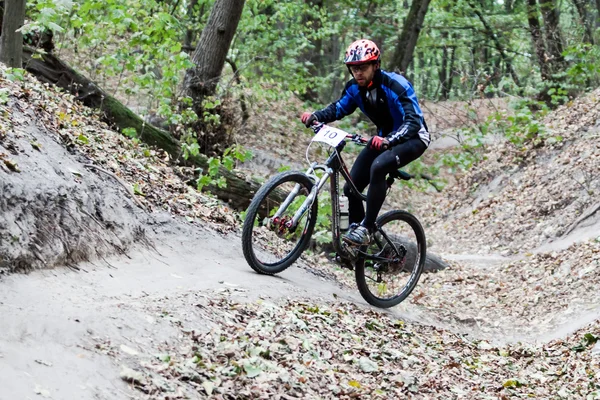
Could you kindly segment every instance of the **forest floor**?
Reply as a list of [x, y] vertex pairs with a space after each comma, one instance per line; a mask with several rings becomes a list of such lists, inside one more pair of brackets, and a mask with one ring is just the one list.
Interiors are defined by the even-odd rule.
[[[254, 275], [241, 256], [240, 218], [225, 205], [190, 188], [160, 153], [115, 133], [70, 98], [48, 90], [29, 78], [24, 83], [2, 81], [9, 101], [2, 105], [2, 173], [27, 177], [28, 172], [14, 169], [32, 154], [6, 149], [17, 124], [9, 107], [36, 110], [35, 119], [46, 127], [36, 132], [70, 148], [70, 153], [102, 167], [134, 189], [135, 203], [146, 217], [130, 216], [145, 224], [145, 237], [152, 245], [134, 242], [121, 254], [73, 266], [78, 270], [56, 269], [0, 277], [0, 317], [4, 333], [0, 339], [0, 398], [109, 399], [146, 398], [400, 398], [600, 398], [600, 304], [595, 294], [600, 281], [600, 243], [597, 214], [600, 189], [599, 94], [598, 90], [555, 111], [545, 123], [561, 133], [563, 140], [524, 149], [501, 143], [489, 148], [489, 157], [467, 174], [454, 177], [443, 193], [401, 191], [388, 206], [405, 205], [424, 221], [430, 250], [444, 257], [452, 264], [447, 270], [424, 276], [408, 301], [387, 312], [368, 307], [355, 290], [352, 277], [318, 254], [309, 255], [276, 278]], [[271, 157], [263, 171], [273, 171], [281, 160], [302, 163], [289, 149], [304, 147], [301, 139], [280, 133], [259, 146], [265, 135], [248, 138], [248, 142]], [[98, 172], [104, 186], [119, 186], [112, 177]], [[74, 180], [95, 173], [80, 166]], [[57, 157], [40, 151], [39, 157]]]

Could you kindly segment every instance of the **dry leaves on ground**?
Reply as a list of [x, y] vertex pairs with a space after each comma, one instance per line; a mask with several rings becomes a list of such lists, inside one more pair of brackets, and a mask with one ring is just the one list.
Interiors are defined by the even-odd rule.
[[[220, 202], [196, 190], [185, 182], [194, 177], [194, 169], [173, 166], [168, 156], [162, 151], [147, 146], [136, 139], [130, 139], [114, 131], [105, 123], [100, 121], [98, 113], [84, 106], [68, 94], [55, 87], [40, 83], [27, 73], [23, 81], [11, 81], [6, 79], [6, 70], [2, 67], [0, 71], [0, 79], [4, 88], [8, 94], [6, 104], [0, 104], [0, 137], [18, 134], [14, 127], [20, 122], [15, 120], [10, 110], [14, 107], [19, 109], [31, 117], [39, 127], [55, 138], [59, 142], [79, 156], [82, 162], [92, 164], [99, 168], [90, 168], [91, 173], [96, 173], [110, 181], [114, 179], [110, 173], [125, 183], [129, 192], [150, 211], [160, 209], [185, 217], [190, 222], [202, 221], [219, 231], [230, 231], [238, 226], [239, 222], [231, 210]], [[87, 171], [76, 171], [81, 174]]]
[[556, 326], [575, 321], [580, 317], [600, 308], [600, 302], [595, 294], [600, 286], [600, 240], [571, 245], [566, 251], [530, 255], [521, 260], [491, 267], [471, 267], [455, 264], [445, 271], [434, 274], [424, 274], [409, 301], [421, 309], [447, 323], [461, 323], [497, 337], [516, 338], [534, 340], [544, 333], [551, 332]]
[[451, 253], [472, 252], [480, 254], [497, 253], [511, 254], [526, 252], [568, 232], [574, 222], [600, 199], [600, 114], [600, 89], [552, 112], [544, 122], [553, 133], [550, 137], [561, 136], [563, 141], [555, 141], [549, 138], [540, 146], [529, 145], [519, 149], [507, 142], [487, 149], [487, 159], [474, 167], [453, 186], [448, 188], [441, 194], [428, 194], [417, 212], [426, 224], [428, 237], [436, 248]]
[[[234, 298], [230, 290], [226, 289], [217, 293], [186, 293], [175, 302], [157, 298], [146, 310], [158, 318], [166, 319], [181, 332], [177, 339], [161, 343], [155, 348], [145, 348], [142, 355], [123, 354], [116, 344], [101, 344], [98, 348], [118, 359], [127, 358], [128, 368], [136, 371], [133, 384], [152, 399], [203, 398], [222, 399], [367, 398], [382, 399], [399, 398], [430, 399], [443, 397], [448, 399], [547, 398], [598, 398], [600, 394], [600, 355], [594, 347], [600, 335], [600, 325], [596, 322], [565, 339], [538, 346], [511, 345], [498, 348], [484, 341], [472, 341], [448, 331], [394, 319], [381, 312], [365, 309], [350, 303], [318, 300], [245, 303]], [[180, 307], [168, 308], [177, 302]]]

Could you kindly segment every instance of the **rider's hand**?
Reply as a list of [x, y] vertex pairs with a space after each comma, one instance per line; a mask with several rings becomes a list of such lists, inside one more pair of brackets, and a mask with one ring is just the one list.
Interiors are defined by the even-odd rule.
[[303, 124], [304, 123], [306, 127], [310, 127], [316, 122], [318, 122], [316, 116], [312, 113], [308, 112], [304, 112], [301, 116], [301, 120]]
[[367, 144], [367, 147], [374, 150], [380, 151], [387, 150], [389, 147], [389, 141], [386, 139], [382, 137], [378, 136], [375, 136], [371, 138]]

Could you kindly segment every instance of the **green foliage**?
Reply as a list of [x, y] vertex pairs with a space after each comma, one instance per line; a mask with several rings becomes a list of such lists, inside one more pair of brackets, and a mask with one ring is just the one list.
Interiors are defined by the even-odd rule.
[[0, 105], [2, 105], [8, 103], [9, 97], [9, 90], [5, 88], [0, 88]]
[[137, 138], [138, 135], [136, 129], [134, 128], [124, 128], [122, 131], [123, 134], [128, 137], [133, 138]]
[[430, 167], [428, 173], [436, 176], [436, 168], [446, 167], [451, 170], [468, 170], [476, 163], [482, 160], [484, 145], [491, 140], [491, 136], [503, 138], [510, 142], [518, 149], [524, 149], [530, 146], [538, 146], [544, 143], [555, 143], [563, 140], [562, 136], [558, 135], [543, 125], [542, 119], [549, 111], [548, 106], [542, 102], [525, 99], [520, 99], [510, 103], [511, 110], [507, 112], [500, 111], [493, 113], [483, 122], [474, 123], [468, 127], [460, 129], [458, 133], [459, 144], [458, 151], [452, 151], [442, 154], [433, 168]]
[[[66, 47], [79, 61], [78, 68], [123, 100], [164, 118], [181, 140], [184, 159], [197, 156], [200, 150], [195, 131], [182, 127], [198, 121], [189, 98], [181, 96], [180, 89], [185, 71], [193, 66], [188, 49], [182, 43], [196, 43], [214, 0], [199, 0], [193, 10], [188, 9], [189, 2], [166, 2], [159, 0], [33, 0], [27, 2], [28, 23], [20, 29], [24, 34], [53, 30], [58, 53]], [[236, 76], [226, 65], [223, 79], [215, 96], [204, 99], [200, 121], [210, 129], [222, 123], [219, 111], [223, 107], [225, 95], [244, 96], [247, 104], [280, 103], [282, 99], [293, 95], [317, 102], [307, 104], [311, 109], [336, 99], [349, 75], [341, 60], [346, 46], [359, 37], [373, 38], [381, 46], [383, 68], [391, 64], [399, 32], [408, 11], [404, 3], [381, 0], [335, 1], [247, 0], [228, 58], [237, 64]], [[413, 62], [406, 73], [413, 83], [420, 98], [437, 99], [441, 97], [443, 65], [452, 86], [449, 98], [466, 100], [486, 96], [532, 96], [546, 89], [552, 106], [567, 101], [572, 93], [600, 85], [600, 48], [581, 42], [577, 11], [565, 3], [560, 3], [562, 31], [566, 44], [564, 69], [554, 72], [553, 82], [542, 82], [529, 30], [521, 28], [528, 25], [526, 3], [512, 2], [512, 8], [501, 2], [491, 2], [480, 10], [507, 56], [503, 58], [466, 0], [431, 2], [419, 39]], [[543, 127], [540, 121], [548, 106], [527, 101], [514, 104], [510, 114], [496, 113], [483, 123], [473, 120], [470, 125], [457, 132], [461, 151], [448, 153], [433, 167], [428, 168], [419, 163], [410, 164], [409, 171], [435, 175], [435, 169], [445, 167], [467, 169], [480, 159], [480, 150], [490, 135], [502, 135], [517, 147], [562, 139]], [[218, 174], [219, 165], [229, 169], [248, 155], [242, 149], [230, 149], [220, 158], [213, 158], [208, 169], [198, 179], [199, 190], [208, 184], [223, 185], [224, 181]], [[347, 119], [341, 122], [342, 129], [368, 135], [373, 125], [364, 119]], [[520, 79], [522, 87], [517, 87], [509, 73], [507, 57]], [[7, 72], [7, 79], [22, 79], [22, 69]], [[125, 135], [135, 138], [138, 132], [124, 129]], [[0, 102], [8, 102], [6, 93], [0, 92]], [[286, 120], [279, 129], [288, 129]], [[329, 207], [325, 199], [320, 207]]]
[[204, 99], [202, 103], [203, 117], [203, 122], [209, 126], [218, 126], [221, 122], [220, 116], [218, 112], [215, 112], [221, 104], [221, 100], [213, 96], [211, 96]]
[[74, 4], [72, 0], [39, 0], [35, 1], [26, 1], [28, 15], [33, 16], [30, 20], [19, 29], [23, 35], [49, 30], [55, 33], [65, 32], [69, 24], [69, 18], [73, 10]]
[[77, 141], [83, 144], [87, 145], [89, 142], [89, 140], [85, 135], [81, 134], [77, 137]]
[[[314, 71], [313, 66], [313, 61], [303, 56], [314, 50], [314, 41], [324, 37], [319, 27], [328, 19], [324, 10], [312, 5], [308, 2], [301, 2], [289, 0], [280, 1], [270, 0], [248, 0], [246, 4], [241, 22], [238, 28], [236, 41], [232, 53], [237, 61], [245, 65], [252, 65], [251, 69], [246, 70], [244, 74], [252, 81], [260, 84], [264, 82], [285, 90], [304, 93], [311, 82]], [[256, 82], [255, 77], [261, 79]]]
[[501, 134], [518, 148], [528, 145], [538, 146], [544, 142], [549, 143], [557, 142], [563, 140], [562, 136], [556, 135], [550, 130], [545, 127], [541, 121], [543, 117], [547, 114], [549, 110], [548, 106], [543, 103], [530, 100], [522, 100], [512, 104], [513, 111], [513, 115], [504, 116], [497, 113], [490, 117], [489, 129]]
[[331, 230], [332, 220], [331, 197], [329, 191], [323, 191], [319, 194], [318, 203], [318, 214], [313, 237], [317, 243], [321, 245], [327, 243], [331, 243], [332, 237]]
[[600, 48], [586, 43], [576, 43], [565, 50], [563, 54], [565, 58], [570, 64], [566, 71], [567, 81], [573, 85], [587, 89], [593, 88], [600, 85]]
[[178, 88], [185, 70], [193, 66], [187, 53], [182, 51], [182, 38], [185, 33], [178, 15], [172, 15], [171, 5], [157, 0], [146, 0], [142, 1], [126, 0], [119, 1], [85, 0], [75, 3], [69, 0], [35, 0], [28, 3], [28, 13], [32, 22], [25, 25], [22, 29], [24, 33], [37, 32], [49, 29], [58, 34], [57, 44], [59, 48], [63, 46], [74, 47], [79, 55], [87, 55], [87, 65], [90, 77], [102, 84], [108, 79], [118, 82], [114, 90], [122, 91], [128, 96], [138, 96], [143, 93], [147, 108], [156, 110], [158, 115], [164, 117], [171, 123], [177, 123], [190, 117], [187, 109], [179, 110]]
[[25, 70], [20, 68], [8, 68], [3, 72], [3, 77], [12, 82], [18, 81], [22, 81], [24, 80], [24, 76]]
[[141, 189], [140, 185], [138, 183], [134, 183], [132, 188], [135, 195], [145, 196], [145, 195]]
[[[196, 41], [214, 1], [200, 0], [192, 10], [187, 2], [165, 2], [158, 0], [80, 0], [34, 0], [27, 3], [29, 22], [22, 29], [24, 33], [51, 30], [58, 35], [57, 46], [68, 45], [81, 55], [87, 54], [87, 65], [94, 80], [117, 78], [119, 91], [128, 96], [146, 100], [145, 106], [176, 124], [188, 119], [177, 106], [183, 100], [176, 96], [184, 71], [192, 66], [189, 55], [182, 45], [187, 34]], [[383, 67], [391, 62], [399, 32], [408, 11], [405, 3], [374, 0], [313, 2], [292, 0], [247, 0], [229, 56], [239, 66], [238, 77], [243, 87], [250, 88], [253, 96], [265, 99], [278, 99], [287, 93], [303, 94], [315, 90], [327, 101], [338, 94], [341, 82], [349, 76], [341, 61], [345, 47], [357, 37], [369, 37], [377, 40], [383, 51]], [[516, 87], [509, 76], [506, 65], [467, 2], [442, 0], [430, 4], [415, 54], [415, 59], [408, 72], [420, 96], [433, 99], [441, 96], [440, 77], [443, 63], [448, 63], [452, 52], [454, 62], [449, 72], [452, 83], [451, 98], [469, 98], [486, 93], [515, 93], [524, 89]], [[491, 2], [482, 10], [484, 17], [508, 55], [524, 86], [539, 88], [541, 83], [535, 58], [529, 30], [520, 28], [527, 25], [527, 11], [524, 3], [513, 3], [510, 8], [501, 2]], [[565, 43], [569, 43], [564, 55], [568, 64], [565, 70], [569, 85], [588, 88], [598, 84], [599, 48], [581, 42], [578, 17], [573, 7], [560, 3], [559, 8]], [[221, 84], [219, 97], [233, 90], [232, 77]], [[203, 118], [218, 124], [217, 115], [209, 111]]]
[[[237, 162], [244, 162], [250, 160], [253, 154], [248, 150], [246, 150], [240, 145], [234, 145], [234, 146], [227, 148], [221, 158], [211, 157], [208, 160], [208, 171], [204, 171], [200, 170], [200, 174], [197, 180], [197, 190], [200, 191], [206, 186], [213, 185], [222, 188], [226, 187], [226, 182], [225, 177], [221, 176], [219, 170], [223, 166], [226, 170], [231, 171], [235, 168]], [[197, 147], [195, 150], [197, 155]]]

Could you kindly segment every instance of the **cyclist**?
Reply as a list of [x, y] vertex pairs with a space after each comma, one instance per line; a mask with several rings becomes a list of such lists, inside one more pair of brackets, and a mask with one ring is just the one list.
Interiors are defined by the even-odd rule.
[[370, 139], [367, 145], [358, 156], [350, 172], [351, 179], [360, 193], [369, 185], [366, 204], [366, 214], [360, 198], [353, 196], [348, 182], [344, 187], [344, 192], [349, 201], [349, 220], [352, 226], [342, 240], [352, 245], [364, 245], [370, 242], [376, 219], [385, 199], [387, 188], [386, 175], [391, 172], [406, 165], [420, 157], [430, 144], [430, 136], [414, 90], [410, 82], [401, 75], [380, 69], [380, 52], [376, 44], [369, 40], [361, 39], [352, 43], [346, 50], [344, 61], [353, 78], [346, 85], [339, 100], [320, 110], [313, 112], [304, 112], [301, 116], [301, 121], [308, 127], [317, 122], [329, 123], [351, 114], [358, 108], [376, 125], [378, 134]]

